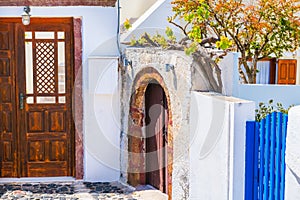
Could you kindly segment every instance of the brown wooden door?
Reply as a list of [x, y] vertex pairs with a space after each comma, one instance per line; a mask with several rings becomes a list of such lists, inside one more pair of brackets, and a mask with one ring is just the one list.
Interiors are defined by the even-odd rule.
[[[72, 113], [73, 62], [72, 34], [72, 22], [71, 18], [64, 18], [62, 19], [32, 19], [30, 26], [24, 26], [18, 22], [13, 21], [9, 23], [14, 41], [11, 48], [15, 55], [11, 68], [11, 73], [16, 76], [10, 79], [12, 83], [11, 95], [16, 101], [11, 103], [12, 111], [16, 111], [11, 116], [11, 121], [16, 129], [12, 131], [12, 138], [16, 139], [12, 142], [10, 158], [12, 157], [14, 167], [12, 168], [3, 166], [5, 160], [2, 157], [2, 172], [1, 177], [39, 177], [70, 176], [74, 176], [74, 141]], [[2, 145], [0, 148], [7, 152], [9, 148]], [[3, 173], [6, 171], [13, 171], [13, 173]], [[5, 142], [1, 137], [1, 143]]]
[[278, 63], [278, 84], [292, 84], [292, 85], [296, 84], [296, 80], [297, 64], [297, 60], [290, 59], [288, 60], [281, 59]]
[[0, 177], [17, 177], [17, 158], [18, 160], [17, 153], [17, 126], [15, 94], [15, 63], [14, 40], [14, 25], [7, 23], [0, 23]]
[[157, 84], [149, 84], [146, 91], [145, 95], [146, 117], [146, 126], [147, 124], [146, 133], [146, 183], [151, 185], [163, 192], [167, 194], [167, 169], [166, 165], [167, 157], [167, 120], [168, 122], [166, 97], [164, 92], [161, 86]]

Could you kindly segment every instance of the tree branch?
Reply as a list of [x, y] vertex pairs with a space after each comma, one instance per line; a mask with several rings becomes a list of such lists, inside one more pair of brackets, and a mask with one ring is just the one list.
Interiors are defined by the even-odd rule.
[[186, 24], [185, 27], [183, 27], [171, 20], [168, 22], [170, 23], [182, 30], [185, 35], [187, 36], [188, 35], [186, 31], [186, 27], [187, 27], [189, 23]]
[[211, 38], [206, 38], [201, 41], [200, 45], [202, 46], [208, 43], [217, 43], [215, 42], [219, 41], [219, 39], [214, 37], [209, 37]]
[[152, 46], [157, 47], [161, 46], [160, 45], [156, 43], [151, 39], [147, 33], [146, 33], [141, 37], [144, 39]]

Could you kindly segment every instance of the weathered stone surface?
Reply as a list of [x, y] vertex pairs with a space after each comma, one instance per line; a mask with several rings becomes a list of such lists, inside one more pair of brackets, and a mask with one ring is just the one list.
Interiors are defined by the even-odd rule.
[[58, 182], [54, 183], [36, 183], [32, 184], [26, 183], [0, 184], [0, 199], [22, 199], [26, 200], [31, 199], [35, 200], [42, 199], [54, 200], [55, 199], [63, 200], [92, 199], [121, 199], [126, 200], [141, 199], [140, 194], [134, 193], [135, 191], [131, 188], [125, 186], [117, 182], [109, 183], [104, 182], [104, 183], [99, 182], [95, 183], [85, 182]]
[[[189, 158], [188, 154], [189, 146], [189, 113], [192, 84], [192, 70], [193, 58], [186, 56], [184, 52], [176, 51], [167, 51], [156, 48], [128, 48], [125, 52], [126, 58], [132, 61], [132, 65], [121, 71], [121, 83], [122, 87], [121, 96], [121, 121], [122, 129], [121, 146], [122, 150], [121, 160], [122, 180], [134, 183], [142, 181], [140, 174], [132, 175], [131, 170], [135, 166], [141, 170], [145, 169], [144, 159], [133, 158], [128, 151], [134, 150], [134, 152], [138, 151], [142, 153], [145, 152], [145, 144], [140, 145], [132, 141], [132, 128], [138, 126], [145, 136], [145, 129], [142, 122], [145, 115], [144, 102], [144, 95], [147, 85], [151, 82], [155, 82], [161, 85], [167, 97], [169, 111], [168, 144], [168, 161], [169, 187], [169, 193], [172, 193], [172, 199], [180, 199], [188, 189], [188, 185], [182, 180], [188, 180], [189, 176], [185, 169], [189, 169]], [[174, 69], [166, 70], [166, 64], [170, 64], [174, 65]]]

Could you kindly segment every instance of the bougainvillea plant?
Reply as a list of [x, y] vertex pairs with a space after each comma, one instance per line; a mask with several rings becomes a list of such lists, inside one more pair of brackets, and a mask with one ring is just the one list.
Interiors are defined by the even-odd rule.
[[[174, 16], [168, 18], [169, 22], [181, 29], [183, 33], [196, 43], [207, 48], [218, 48], [225, 51], [232, 50], [238, 51], [241, 55], [239, 69], [241, 77], [244, 83], [256, 83], [257, 63], [261, 58], [272, 56], [280, 57], [286, 51], [293, 52], [299, 47], [300, 25], [299, 18], [300, 0], [255, 0], [251, 1], [235, 0], [175, 0], [172, 2], [173, 6]], [[184, 20], [184, 24], [178, 22]], [[193, 43], [191, 46], [195, 46]]]

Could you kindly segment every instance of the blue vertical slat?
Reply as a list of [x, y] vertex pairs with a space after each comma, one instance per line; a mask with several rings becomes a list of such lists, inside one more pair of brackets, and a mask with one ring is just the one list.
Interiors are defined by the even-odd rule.
[[275, 141], [276, 123], [276, 112], [273, 112], [271, 115], [271, 120], [270, 143], [271, 141], [270, 150], [270, 157], [269, 178], [270, 182], [269, 193], [269, 200], [274, 200], [274, 196], [275, 176], [274, 172], [275, 170]]
[[282, 113], [278, 112], [280, 113], [277, 113], [277, 120], [276, 137], [276, 149], [275, 166], [275, 200], [278, 200], [280, 196], [280, 181], [281, 175], [280, 177], [281, 169], [280, 171], [281, 153], [281, 149], [282, 125]]
[[245, 200], [253, 200], [253, 172], [254, 152], [254, 142], [255, 126], [255, 122], [253, 121], [249, 121], [251, 122], [246, 122], [246, 151], [245, 170], [246, 177], [245, 180]]
[[260, 123], [260, 131], [259, 135], [260, 139], [260, 153], [259, 172], [259, 199], [262, 200], [263, 200], [264, 188], [264, 155], [265, 147], [264, 149], [265, 139], [265, 119], [262, 119]]
[[264, 162], [265, 160], [264, 167], [264, 200], [267, 200], [269, 195], [269, 165], [270, 147], [270, 115], [267, 115], [266, 119], [266, 123], [265, 130], [266, 128], [265, 137], [265, 155]]
[[284, 200], [285, 180], [285, 158], [287, 123], [288, 119], [287, 115], [283, 115], [282, 113], [273, 113], [259, 122], [247, 122], [246, 143], [246, 169], [245, 196], [245, 200]]
[[284, 114], [283, 119], [282, 143], [281, 160], [281, 183], [280, 196], [280, 200], [284, 200], [285, 181], [285, 157], [286, 141], [287, 128], [288, 116]]
[[259, 196], [258, 195], [258, 185], [259, 163], [259, 140], [260, 130], [260, 126], [259, 122], [257, 122], [255, 123], [254, 146], [254, 164], [253, 168], [254, 172], [253, 177], [254, 175], [253, 190], [253, 198], [254, 200], [258, 200]]

